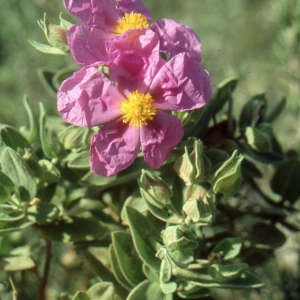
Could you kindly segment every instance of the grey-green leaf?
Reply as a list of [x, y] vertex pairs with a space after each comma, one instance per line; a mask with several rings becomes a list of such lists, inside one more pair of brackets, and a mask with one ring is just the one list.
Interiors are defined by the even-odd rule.
[[29, 206], [27, 210], [27, 216], [28, 220], [29, 220], [36, 223], [48, 223], [54, 221], [58, 216], [60, 211], [59, 210], [57, 206], [51, 203], [50, 203], [41, 202], [36, 205]]
[[223, 254], [222, 253], [223, 260], [228, 260], [232, 259], [238, 255], [240, 251], [242, 246], [242, 242], [241, 238], [225, 238], [214, 247], [211, 253], [215, 253], [216, 254], [222, 252]]
[[35, 197], [36, 193], [36, 188], [35, 178], [33, 174], [25, 162], [24, 162], [19, 154], [11, 148], [7, 147], [2, 151], [0, 159], [1, 164], [3, 173], [4, 173], [12, 180], [16, 187], [20, 190], [20, 194], [24, 196], [21, 200], [26, 201], [30, 201]]

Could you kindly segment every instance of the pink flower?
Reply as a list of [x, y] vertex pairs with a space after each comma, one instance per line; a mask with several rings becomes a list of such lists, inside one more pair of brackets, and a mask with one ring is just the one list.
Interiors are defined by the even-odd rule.
[[181, 141], [184, 133], [180, 120], [168, 111], [183, 111], [203, 107], [209, 100], [211, 95], [210, 80], [207, 71], [202, 68], [194, 57], [187, 53], [179, 53], [167, 62], [160, 58], [157, 34], [140, 29], [135, 38], [128, 32], [107, 43], [110, 55], [110, 80], [94, 67], [85, 67], [76, 72], [62, 83], [58, 93], [58, 110], [66, 121], [78, 126], [86, 126], [90, 127], [103, 125], [100, 129], [92, 138], [90, 151], [91, 159], [91, 171], [97, 174], [105, 176], [112, 176], [128, 167], [135, 159], [141, 148], [148, 166], [155, 169], [159, 168], [175, 146]]
[[68, 42], [72, 54], [77, 63], [83, 66], [95, 66], [104, 65], [109, 63], [106, 46], [105, 42], [124, 33], [129, 29], [144, 28], [150, 28], [159, 36], [160, 46], [160, 51], [164, 52], [171, 57], [182, 52], [188, 52], [200, 61], [200, 51], [201, 43], [194, 31], [190, 28], [172, 20], [167, 19], [163, 19], [150, 25], [151, 17], [149, 10], [138, 0], [64, 0], [65, 8], [80, 20], [84, 24], [77, 24], [70, 27], [67, 32]]

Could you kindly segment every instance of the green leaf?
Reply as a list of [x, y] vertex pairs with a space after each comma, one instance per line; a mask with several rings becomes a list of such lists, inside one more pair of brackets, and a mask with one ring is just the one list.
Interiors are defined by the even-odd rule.
[[287, 103], [286, 98], [284, 98], [275, 105], [271, 112], [267, 116], [265, 121], [271, 123], [275, 121], [284, 109], [284, 108], [286, 104]]
[[280, 247], [286, 242], [286, 238], [284, 234], [273, 224], [269, 224], [265, 222], [257, 222], [252, 225], [250, 230], [248, 230], [248, 240], [253, 244], [262, 245], [266, 245], [272, 248], [273, 249], [279, 247]]
[[153, 268], [148, 265], [144, 263], [143, 264], [143, 271], [145, 275], [150, 281], [160, 284], [160, 271], [156, 270], [158, 269]]
[[163, 293], [167, 295], [167, 294], [171, 294], [175, 292], [177, 288], [177, 286], [176, 282], [170, 282], [166, 283], [162, 283], [161, 282], [160, 287]]
[[41, 52], [49, 54], [60, 55], [66, 55], [67, 53], [55, 47], [45, 44], [40, 43], [36, 41], [32, 40], [29, 39], [28, 42], [34, 47]]
[[253, 148], [255, 151], [263, 153], [269, 152], [271, 148], [270, 141], [268, 137], [268, 136], [258, 129], [251, 127], [246, 127], [245, 132], [245, 137], [246, 135], [247, 142], [251, 148]]
[[128, 206], [126, 208], [126, 213], [128, 221], [132, 234], [135, 248], [143, 262], [147, 264], [152, 267], [159, 269], [160, 267], [160, 260], [155, 255], [157, 250], [153, 247], [151, 239], [154, 239], [158, 241], [160, 240], [160, 236], [155, 226], [144, 216], [132, 207]]
[[215, 114], [219, 112], [227, 101], [229, 100], [231, 94], [237, 85], [238, 79], [234, 77], [232, 77], [226, 79], [217, 85], [217, 90], [215, 95], [214, 95], [212, 100], [215, 101], [214, 111], [213, 113]]
[[246, 104], [243, 108], [240, 116], [239, 123], [240, 128], [243, 129], [249, 126], [254, 127], [262, 121], [265, 114], [266, 106], [265, 94], [259, 94], [254, 96], [246, 103]]
[[43, 225], [36, 225], [36, 228], [41, 236], [46, 239], [56, 242], [61, 242], [65, 243], [69, 242], [92, 241], [92, 240], [101, 238], [108, 231], [99, 222], [92, 219], [91, 218], [77, 217], [76, 216], [72, 217], [65, 216], [58, 219], [55, 222]]
[[214, 279], [220, 282], [226, 282], [231, 281], [238, 278], [248, 267], [248, 265], [243, 263], [240, 263], [236, 264], [225, 265], [217, 264], [213, 264], [209, 267], [208, 272]]
[[3, 222], [15, 222], [21, 220], [25, 217], [25, 215], [23, 211], [14, 211], [9, 213], [0, 211], [0, 221]]
[[[142, 262], [139, 257], [135, 250], [131, 235], [124, 232], [112, 232], [112, 241], [117, 260], [120, 268], [123, 275], [126, 279], [133, 287], [140, 283], [145, 277], [142, 270]], [[134, 268], [131, 267], [134, 265]]]
[[38, 161], [37, 170], [37, 175], [39, 178], [41, 182], [46, 182], [49, 184], [57, 182], [60, 178], [60, 176], [61, 176], [59, 171], [50, 161], [43, 159]]
[[13, 272], [18, 271], [31, 269], [31, 268], [35, 267], [35, 263], [34, 262], [30, 257], [26, 256], [5, 255], [4, 255], [0, 255], [0, 269], [9, 272]]
[[221, 252], [223, 253], [223, 260], [229, 260], [235, 258], [240, 252], [242, 246], [242, 242], [241, 238], [225, 238], [215, 246], [211, 252], [217, 254]]
[[109, 254], [110, 264], [115, 277], [119, 284], [127, 290], [129, 291], [132, 289], [132, 285], [127, 281], [122, 272], [118, 261], [117, 258], [113, 245], [111, 244], [109, 247]]
[[21, 200], [26, 201], [31, 201], [35, 197], [36, 193], [36, 187], [35, 178], [31, 171], [27, 165], [22, 159], [18, 153], [12, 149], [7, 147], [3, 150], [1, 154], [0, 161], [2, 167], [2, 171], [10, 178], [18, 189], [19, 189], [20, 193]]
[[40, 115], [39, 120], [40, 124], [39, 125], [40, 133], [40, 137], [43, 151], [45, 155], [46, 156], [51, 159], [51, 158], [55, 158], [57, 157], [56, 153], [52, 150], [48, 142], [47, 138], [46, 127], [46, 123], [47, 115], [44, 107], [42, 103], [41, 102], [39, 103], [40, 107]]
[[209, 296], [210, 296], [210, 291], [209, 289], [200, 287], [190, 282], [182, 282], [180, 285], [177, 293], [181, 298], [186, 299], [196, 299], [205, 298]]
[[7, 175], [0, 171], [0, 204], [4, 203], [8, 200], [10, 199], [11, 195], [15, 190], [15, 186], [13, 182]]
[[28, 134], [27, 139], [29, 142], [33, 142], [37, 135], [37, 124], [35, 120], [34, 115], [32, 111], [31, 107], [28, 102], [28, 97], [25, 95], [23, 98], [23, 104], [25, 108], [28, 115], [29, 121], [29, 130]]
[[60, 211], [59, 210], [57, 206], [51, 203], [50, 203], [41, 202], [36, 205], [29, 206], [27, 210], [27, 217], [30, 221], [41, 224], [44, 223], [48, 223], [54, 221], [58, 216]]
[[289, 200], [292, 204], [299, 198], [300, 194], [300, 161], [295, 158], [291, 158], [282, 163], [276, 171], [271, 181], [271, 187], [274, 192], [282, 196], [282, 199]]
[[193, 271], [186, 269], [177, 268], [173, 268], [173, 275], [178, 278], [191, 283], [200, 287], [207, 288], [214, 288], [235, 289], [261, 288], [264, 285], [260, 279], [256, 276], [252, 274], [245, 270], [240, 276], [240, 277], [229, 282], [219, 282], [212, 278], [208, 273], [208, 268], [204, 268], [197, 270], [193, 270]]
[[6, 145], [7, 146], [17, 151], [18, 148], [23, 148], [21, 149], [27, 148], [31, 148], [31, 146], [27, 139], [13, 127], [8, 125], [1, 125], [0, 128], [0, 134], [2, 138], [2, 140]]
[[153, 300], [155, 299], [164, 300], [166, 299], [166, 295], [161, 292], [160, 286], [156, 283], [152, 282], [148, 280], [146, 280], [142, 282], [131, 291], [126, 300], [142, 300], [140, 299], [147, 300]]
[[106, 281], [98, 283], [97, 283], [88, 289], [87, 294], [88, 295], [90, 300], [100, 300], [98, 299], [105, 300], [122, 300], [122, 298], [116, 293], [114, 285], [110, 282], [104, 282]]
[[88, 297], [87, 293], [81, 291], [77, 291], [75, 295], [73, 296], [72, 300], [90, 300], [89, 295]]
[[50, 68], [39, 68], [37, 71], [38, 76], [43, 86], [46, 90], [53, 98], [57, 99], [57, 90], [53, 84], [52, 80], [53, 78], [53, 77], [57, 71], [57, 70]]
[[89, 150], [85, 150], [80, 152], [76, 155], [68, 162], [68, 166], [69, 168], [80, 169], [89, 169], [90, 167], [90, 155]]
[[246, 159], [244, 159], [241, 164], [241, 170], [243, 175], [246, 174], [250, 176], [251, 177], [258, 178], [262, 178], [262, 174], [260, 170], [257, 168], [255, 164], [250, 161]]

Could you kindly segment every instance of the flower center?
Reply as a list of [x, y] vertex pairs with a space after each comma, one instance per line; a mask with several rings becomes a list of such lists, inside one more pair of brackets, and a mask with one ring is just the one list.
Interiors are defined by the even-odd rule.
[[145, 16], [139, 13], [135, 13], [131, 12], [133, 13], [125, 13], [125, 15], [124, 16], [116, 27], [116, 30], [118, 34], [123, 34], [126, 30], [130, 29], [141, 28], [149, 28], [150, 26]]
[[152, 97], [149, 93], [147, 94], [141, 94], [136, 90], [129, 96], [127, 100], [123, 102], [121, 107], [121, 111], [123, 115], [123, 123], [129, 123], [130, 126], [134, 126], [138, 128], [144, 125], [147, 125], [147, 121], [152, 120], [157, 112], [157, 110], [154, 105], [154, 101]]

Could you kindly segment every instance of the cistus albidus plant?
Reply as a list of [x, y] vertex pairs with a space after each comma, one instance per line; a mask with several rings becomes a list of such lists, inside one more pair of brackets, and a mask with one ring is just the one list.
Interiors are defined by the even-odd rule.
[[[263, 94], [254, 95], [243, 107], [238, 117], [233, 116], [234, 94], [238, 79], [230, 78], [219, 84], [213, 94], [209, 73], [201, 65], [201, 42], [192, 29], [173, 20], [163, 19], [153, 23], [149, 10], [138, 0], [64, 0], [65, 8], [79, 20], [81, 24], [71, 24], [60, 16], [60, 25], [52, 25], [46, 15], [39, 23], [50, 45], [29, 41], [38, 50], [51, 54], [72, 55], [79, 68], [62, 70], [48, 74], [43, 78], [57, 94], [57, 116], [48, 116], [41, 102], [39, 120], [35, 118], [25, 96], [24, 105], [29, 117], [29, 127], [21, 131], [9, 125], [1, 124], [0, 131], [0, 181], [1, 235], [18, 238], [23, 244], [0, 256], [4, 277], [11, 285], [5, 289], [6, 297], [13, 295], [14, 299], [70, 299], [74, 300], [137, 299], [221, 299], [229, 291], [263, 288], [264, 284], [252, 267], [268, 259], [276, 248], [285, 243], [285, 236], [281, 228], [298, 231], [300, 226], [290, 217], [297, 211], [294, 205], [300, 194], [298, 182], [300, 175], [299, 161], [295, 152], [284, 153], [272, 130], [272, 124], [284, 107], [285, 100], [280, 101], [271, 111], [267, 111], [267, 102]], [[265, 163], [273, 167], [269, 181], [262, 181]], [[74, 258], [67, 265], [65, 254]]]

